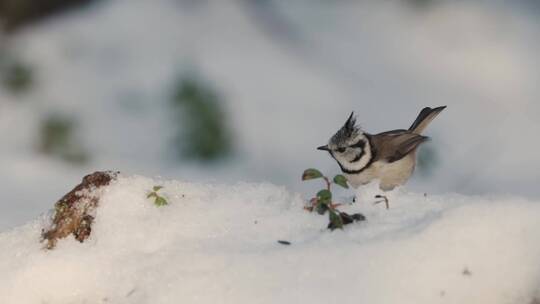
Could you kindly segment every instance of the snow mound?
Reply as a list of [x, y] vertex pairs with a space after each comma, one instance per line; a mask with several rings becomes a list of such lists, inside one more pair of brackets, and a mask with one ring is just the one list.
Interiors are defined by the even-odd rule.
[[[349, 225], [343, 230], [326, 230], [327, 218], [303, 210], [305, 199], [280, 187], [269, 184], [218, 185], [156, 180], [137, 176], [122, 176], [103, 191], [90, 239], [81, 244], [72, 237], [59, 241], [56, 248], [47, 252], [39, 242], [41, 230], [46, 223], [45, 216], [31, 223], [0, 234], [0, 303], [241, 303], [531, 303], [540, 288], [540, 203], [509, 197], [471, 197], [456, 195], [429, 195], [409, 193], [402, 189], [389, 193], [390, 211], [372, 203], [375, 186], [359, 190], [357, 202], [342, 209], [348, 212], [362, 212], [368, 221]], [[157, 208], [146, 196], [155, 184], [165, 186], [159, 191], [169, 200], [169, 205]], [[278, 240], [290, 241], [291, 245], [279, 244]]]

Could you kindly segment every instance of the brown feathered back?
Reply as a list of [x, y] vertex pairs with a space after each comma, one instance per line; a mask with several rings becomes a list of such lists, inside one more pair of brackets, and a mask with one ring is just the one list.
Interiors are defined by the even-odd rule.
[[429, 124], [446, 106], [442, 106], [433, 109], [429, 107], [424, 108], [408, 130], [399, 129], [385, 132], [374, 135], [371, 136], [372, 145], [375, 152], [375, 157], [374, 161], [379, 160], [385, 160], [390, 163], [401, 159], [413, 151], [422, 143], [430, 139], [428, 137], [420, 135]]
[[413, 133], [407, 130], [394, 130], [370, 136], [371, 140], [372, 148], [375, 152], [375, 157], [373, 161], [381, 160], [385, 160], [388, 162], [393, 162], [401, 159], [414, 150], [422, 143], [428, 140], [428, 137]]

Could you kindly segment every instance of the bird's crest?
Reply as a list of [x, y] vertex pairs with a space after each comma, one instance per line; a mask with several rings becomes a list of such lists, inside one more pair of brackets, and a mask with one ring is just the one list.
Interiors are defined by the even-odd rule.
[[344, 125], [336, 133], [331, 139], [330, 141], [331, 143], [339, 146], [340, 145], [345, 143], [350, 139], [356, 137], [356, 136], [360, 131], [361, 133], [360, 129], [356, 124], [356, 119], [354, 115], [354, 112], [351, 112], [351, 113]]

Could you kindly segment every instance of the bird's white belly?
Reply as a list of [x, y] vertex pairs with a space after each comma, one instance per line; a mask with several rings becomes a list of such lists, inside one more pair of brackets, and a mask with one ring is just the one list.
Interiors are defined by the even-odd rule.
[[376, 179], [380, 179], [380, 188], [383, 190], [390, 190], [397, 186], [405, 183], [414, 171], [415, 163], [415, 153], [412, 153], [397, 161], [392, 163], [380, 161], [375, 162], [368, 168], [358, 174], [345, 174], [352, 186], [356, 188], [361, 185], [366, 184]]

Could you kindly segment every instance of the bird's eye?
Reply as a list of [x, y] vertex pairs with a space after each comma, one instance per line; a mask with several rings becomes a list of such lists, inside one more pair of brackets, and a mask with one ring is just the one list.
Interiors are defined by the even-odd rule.
[[344, 153], [346, 149], [345, 147], [339, 147], [341, 148], [337, 148], [336, 151], [340, 153]]

